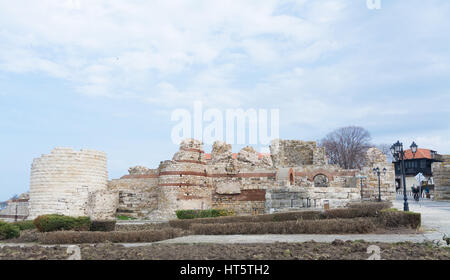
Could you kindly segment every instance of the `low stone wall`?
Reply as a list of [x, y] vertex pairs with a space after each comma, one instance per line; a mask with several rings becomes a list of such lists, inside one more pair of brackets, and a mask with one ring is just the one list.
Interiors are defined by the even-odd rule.
[[237, 194], [222, 194], [214, 193], [212, 198], [213, 202], [212, 204], [213, 208], [220, 209], [227, 209], [234, 210], [237, 215], [253, 215], [266, 213], [265, 212], [266, 191], [258, 189], [248, 190], [242, 190]]
[[294, 190], [287, 188], [281, 188], [277, 189], [272, 189], [267, 191], [265, 205], [265, 212], [268, 213], [285, 210], [302, 208], [306, 208], [310, 207], [310, 201], [306, 199], [307, 195], [305, 191]]

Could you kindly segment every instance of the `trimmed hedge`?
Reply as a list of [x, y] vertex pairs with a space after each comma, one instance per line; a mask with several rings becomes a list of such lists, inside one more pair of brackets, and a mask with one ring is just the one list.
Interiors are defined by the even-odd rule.
[[70, 231], [50, 232], [46, 233], [39, 237], [39, 241], [44, 244], [66, 244], [101, 243], [105, 242], [122, 243], [154, 242], [174, 238], [185, 235], [184, 231], [177, 229], [162, 229], [164, 230], [141, 231], [119, 232], [84, 232]]
[[383, 210], [392, 207], [392, 202], [363, 202], [361, 203], [350, 203], [347, 208], [332, 209], [324, 211], [304, 211], [288, 212], [250, 216], [233, 216], [209, 218], [203, 218], [180, 220], [173, 220], [169, 221], [170, 227], [181, 228], [186, 230], [190, 229], [192, 224], [217, 224], [240, 223], [242, 222], [247, 223], [257, 223], [290, 221], [303, 220], [312, 220], [335, 219], [350, 219], [364, 217], [378, 217], [382, 209]]
[[47, 215], [42, 215], [38, 217], [34, 220], [34, 224], [40, 232], [47, 232], [63, 230], [86, 231], [90, 230], [91, 222], [90, 217], [73, 217], [56, 214], [51, 214]]
[[90, 231], [101, 231], [105, 232], [114, 231], [116, 226], [116, 221], [114, 220], [93, 220], [91, 224]]
[[226, 224], [230, 223], [251, 222], [257, 222], [261, 223], [270, 222], [277, 222], [294, 220], [303, 219], [305, 220], [320, 219], [321, 212], [317, 211], [303, 211], [301, 212], [289, 212], [272, 214], [268, 214], [252, 216], [229, 216], [213, 218], [207, 218], [184, 220], [170, 220], [169, 223], [171, 227], [186, 229], [186, 230], [190, 228], [192, 224]]
[[0, 221], [0, 240], [15, 238], [20, 236], [20, 231], [19, 227], [7, 222]]
[[270, 214], [251, 216], [238, 216], [226, 217], [208, 218], [185, 220], [172, 220], [168, 223], [173, 227], [185, 229], [189, 229], [192, 224], [221, 224], [245, 222], [258, 222], [262, 223], [267, 222], [280, 222], [284, 221], [307, 220], [342, 219], [347, 219], [363, 217], [378, 217], [381, 208], [389, 206], [385, 204], [383, 205], [369, 205], [365, 207], [346, 208], [338, 209], [332, 209], [324, 211], [309, 211], [289, 212]]
[[234, 211], [222, 209], [210, 209], [206, 210], [179, 210], [175, 211], [178, 219], [189, 219], [204, 218], [213, 217], [228, 216], [232, 216], [234, 215]]
[[357, 218], [353, 219], [339, 219], [317, 220], [304, 220], [277, 222], [267, 222], [263, 223], [253, 222], [229, 223], [225, 224], [192, 224], [191, 229], [195, 234], [208, 235], [219, 235], [242, 234], [326, 234], [361, 233], [368, 233], [376, 230], [376, 225], [373, 218]]
[[327, 219], [344, 218], [348, 219], [362, 217], [375, 217], [379, 215], [380, 210], [370, 207], [366, 207], [368, 208], [344, 208], [330, 209], [325, 211], [321, 213], [320, 218], [323, 219]]
[[399, 211], [396, 209], [386, 209], [381, 211], [378, 217], [378, 223], [382, 226], [386, 228], [393, 228], [406, 227], [414, 229], [420, 228], [421, 224], [421, 214], [407, 211]]
[[155, 230], [159, 230], [163, 229], [170, 228], [170, 226], [168, 222], [164, 222], [162, 223], [154, 223], [134, 224], [122, 224], [120, 223], [116, 224], [115, 230], [118, 231], [136, 231]]
[[366, 202], [350, 203], [346, 206], [349, 208], [367, 209], [369, 211], [380, 211], [384, 209], [387, 209], [392, 207], [392, 202], [388, 201], [383, 201], [381, 202]]
[[21, 231], [24, 230], [29, 230], [34, 229], [36, 228], [33, 221], [32, 220], [28, 220], [26, 221], [22, 221], [14, 222], [13, 225], [17, 226]]

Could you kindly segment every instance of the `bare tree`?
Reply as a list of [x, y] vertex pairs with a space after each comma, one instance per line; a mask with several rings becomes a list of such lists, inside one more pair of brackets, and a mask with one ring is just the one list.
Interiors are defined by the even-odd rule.
[[324, 147], [330, 163], [339, 165], [341, 167], [347, 169], [359, 169], [363, 167], [365, 162], [366, 150], [372, 146], [370, 143], [371, 137], [369, 132], [365, 128], [354, 126], [349, 126], [347, 127], [340, 128], [326, 135], [320, 142], [320, 146]]

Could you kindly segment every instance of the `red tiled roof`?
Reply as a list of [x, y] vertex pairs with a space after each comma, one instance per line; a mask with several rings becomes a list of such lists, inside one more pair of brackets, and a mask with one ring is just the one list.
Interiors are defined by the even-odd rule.
[[413, 157], [413, 155], [410, 149], [405, 151], [404, 159], [406, 160], [411, 159], [420, 159], [424, 158], [428, 159], [432, 159], [431, 152], [431, 150], [418, 148], [416, 153]]

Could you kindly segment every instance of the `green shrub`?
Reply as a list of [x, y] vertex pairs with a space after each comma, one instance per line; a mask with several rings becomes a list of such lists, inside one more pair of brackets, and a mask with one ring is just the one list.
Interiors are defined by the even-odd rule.
[[115, 217], [119, 220], [136, 220], [136, 218], [130, 216], [124, 215], [118, 215]]
[[41, 232], [46, 232], [64, 230], [84, 231], [88, 231], [91, 225], [91, 221], [89, 217], [73, 217], [56, 214], [50, 214], [48, 215], [43, 215], [38, 217], [33, 221], [36, 228]]
[[113, 231], [115, 230], [116, 222], [115, 220], [94, 220], [93, 222], [92, 220], [90, 231], [101, 231], [106, 232]]
[[28, 220], [30, 221], [22, 221], [14, 222], [13, 225], [17, 226], [21, 231], [24, 230], [28, 230], [35, 229], [35, 226], [32, 220]]
[[210, 209], [206, 210], [178, 210], [176, 211], [176, 215], [178, 219], [191, 219], [202, 218], [215, 217], [226, 216], [230, 216], [234, 215], [234, 211], [230, 211], [225, 209]]
[[414, 229], [420, 228], [421, 224], [421, 214], [407, 211], [400, 211], [391, 209], [387, 209], [381, 211], [379, 216], [377, 220], [380, 225], [386, 228], [393, 228], [406, 227]]
[[185, 235], [185, 232], [179, 229], [168, 228], [168, 229], [157, 230], [141, 231], [119, 232], [116, 231], [112, 232], [84, 232], [70, 231], [50, 232], [43, 234], [39, 237], [39, 241], [44, 244], [66, 244], [101, 243], [105, 242], [122, 243], [154, 242], [173, 238]]
[[20, 236], [20, 228], [10, 223], [0, 221], [0, 240], [15, 238]]

